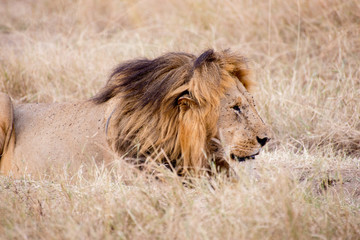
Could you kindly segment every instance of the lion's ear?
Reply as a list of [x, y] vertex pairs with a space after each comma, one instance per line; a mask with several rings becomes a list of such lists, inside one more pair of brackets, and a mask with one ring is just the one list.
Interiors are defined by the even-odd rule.
[[194, 99], [189, 95], [191, 94], [186, 94], [182, 95], [182, 96], [178, 98], [177, 102], [178, 104], [181, 108], [181, 109], [186, 110], [191, 107], [191, 106], [195, 104], [195, 103]]

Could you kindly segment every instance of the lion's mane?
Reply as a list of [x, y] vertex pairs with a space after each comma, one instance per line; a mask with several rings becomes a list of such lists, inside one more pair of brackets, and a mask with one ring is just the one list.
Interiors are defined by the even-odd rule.
[[227, 50], [216, 52], [210, 49], [202, 53], [199, 57], [185, 53], [169, 53], [152, 60], [142, 59], [126, 62], [118, 66], [111, 75], [106, 85], [93, 99], [94, 103], [101, 104], [112, 100], [114, 108], [108, 117], [107, 130], [108, 141], [113, 150], [120, 154], [136, 158], [142, 158], [149, 157], [158, 161], [170, 162], [176, 167], [178, 171], [185, 172], [191, 169], [199, 170], [209, 167], [208, 159], [216, 152], [217, 146], [213, 140], [217, 133], [217, 123], [220, 101], [228, 87], [235, 83], [236, 79], [242, 82], [247, 89], [251, 83], [246, 59], [240, 55]]

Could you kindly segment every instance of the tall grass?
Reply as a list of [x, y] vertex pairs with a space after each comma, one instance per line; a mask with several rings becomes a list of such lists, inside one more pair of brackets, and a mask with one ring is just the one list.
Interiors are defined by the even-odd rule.
[[0, 91], [7, 92], [17, 102], [39, 102], [72, 101], [93, 96], [104, 83], [113, 67], [121, 61], [138, 57], [154, 57], [169, 51], [182, 51], [198, 53], [207, 48], [223, 49], [231, 48], [242, 52], [251, 59], [258, 85], [255, 97], [260, 114], [273, 130], [274, 138], [268, 148], [254, 162], [234, 166], [235, 176], [230, 179], [220, 175], [211, 179], [193, 179], [183, 183], [167, 171], [159, 170], [164, 175], [158, 180], [120, 161], [112, 169], [95, 166], [86, 177], [80, 170], [74, 177], [67, 174], [50, 175], [38, 180], [27, 177], [17, 180], [6, 177], [0, 178], [0, 239], [101, 239], [105, 238], [144, 239], [310, 239], [358, 239], [360, 235], [360, 14], [360, 2], [355, 0], [301, 1], [260, 0], [190, 1], [68, 0], [54, 1], [0, 0]]

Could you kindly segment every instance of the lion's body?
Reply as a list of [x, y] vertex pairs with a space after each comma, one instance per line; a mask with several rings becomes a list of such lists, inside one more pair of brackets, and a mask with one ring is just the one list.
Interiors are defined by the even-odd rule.
[[[13, 151], [11, 162], [12, 162], [12, 170], [15, 174], [27, 172], [34, 174], [41, 173], [57, 168], [61, 168], [65, 166], [75, 170], [82, 163], [93, 160], [98, 161], [109, 161], [111, 155], [106, 141], [105, 130], [105, 105], [98, 105], [88, 101], [74, 103], [34, 104], [27, 104], [15, 105], [14, 112], [14, 122], [16, 145]], [[2, 161], [9, 160], [4, 158]]]
[[13, 108], [10, 98], [5, 94], [0, 94], [0, 149], [2, 153], [0, 168], [2, 173], [23, 174], [21, 173], [41, 174], [48, 170], [66, 167], [71, 170], [76, 169], [83, 163], [90, 161], [109, 163], [115, 155], [144, 160], [149, 159], [160, 162], [171, 160], [178, 172], [185, 173], [192, 168], [196, 171], [209, 167], [210, 158], [220, 165], [231, 159], [242, 161], [249, 157], [253, 158], [268, 140], [268, 130], [256, 111], [251, 95], [247, 92], [250, 82], [246, 62], [241, 56], [232, 54], [226, 51], [218, 53], [209, 50], [197, 58], [193, 55], [182, 53], [170, 53], [153, 60], [137, 60], [121, 64], [111, 76], [107, 84], [93, 99], [75, 103], [33, 104], [20, 104]]

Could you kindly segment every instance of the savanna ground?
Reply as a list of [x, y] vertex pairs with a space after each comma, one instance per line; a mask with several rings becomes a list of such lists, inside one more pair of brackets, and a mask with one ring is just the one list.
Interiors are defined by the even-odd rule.
[[159, 169], [163, 181], [157, 180], [120, 161], [112, 169], [94, 165], [86, 178], [81, 171], [74, 175], [63, 173], [36, 179], [26, 176], [21, 179], [0, 176], [0, 239], [254, 239], [360, 239], [360, 2], [356, 0], [315, 0], [283, 1], [279, 0], [195, 1], [65, 0], [61, 1], [45, 0], [0, 0], [0, 91], [9, 93], [16, 102], [41, 102], [70, 101], [92, 97], [105, 83], [108, 75], [114, 66], [121, 61], [142, 56], [152, 58], [169, 51], [184, 51], [198, 54], [208, 48], [237, 50], [253, 60], [252, 66], [257, 76], [258, 87], [254, 94], [260, 114], [273, 130], [275, 138], [255, 161], [234, 166], [237, 177], [227, 178], [221, 174], [210, 179], [202, 178], [183, 183], [169, 171]]

